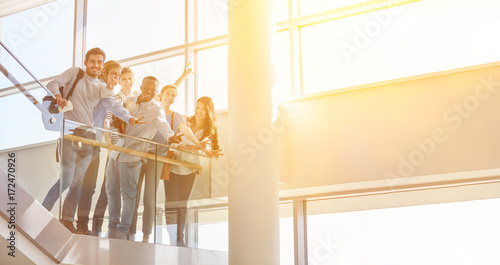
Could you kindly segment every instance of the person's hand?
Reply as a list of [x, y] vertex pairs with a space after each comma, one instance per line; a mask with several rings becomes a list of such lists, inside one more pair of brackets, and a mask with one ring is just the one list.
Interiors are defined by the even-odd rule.
[[67, 100], [63, 98], [60, 94], [56, 94], [58, 95], [55, 95], [56, 101], [58, 106], [62, 109], [67, 105]]
[[211, 150], [211, 151], [213, 155], [214, 158], [215, 156], [215, 159], [218, 159], [220, 155], [221, 156], [225, 155], [221, 153], [222, 151], [222, 149], [217, 149], [219, 150]]
[[184, 135], [181, 135], [183, 134], [177, 135], [177, 131], [175, 134], [174, 132], [174, 136], [172, 136], [167, 140], [171, 143], [177, 143], [181, 142], [182, 139], [180, 138]]
[[207, 140], [199, 141], [201, 149], [206, 149], [211, 142], [210, 139], [205, 139]]
[[207, 149], [205, 150], [205, 154], [211, 158], [213, 158], [218, 159], [220, 155], [221, 156], [224, 155], [220, 152], [222, 152], [222, 149], [215, 150], [211, 150]]
[[191, 62], [187, 61], [186, 62], [184, 70], [184, 74], [192, 74], [193, 72], [194, 71], [190, 68], [189, 67], [189, 66]]
[[114, 89], [114, 85], [115, 87], [118, 83], [118, 78], [114, 75], [109, 74], [107, 77], [106, 84], [107, 84], [107, 88], [111, 90]]
[[134, 126], [138, 124], [144, 124], [148, 123], [144, 121], [140, 121], [145, 117], [143, 115], [141, 118], [131, 117], [129, 120], [129, 122], [130, 126]]

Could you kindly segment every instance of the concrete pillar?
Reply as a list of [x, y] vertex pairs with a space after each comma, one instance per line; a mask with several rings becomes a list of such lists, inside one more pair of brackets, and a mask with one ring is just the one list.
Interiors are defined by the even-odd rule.
[[279, 180], [275, 169], [276, 163], [273, 146], [274, 132], [270, 129], [272, 113], [271, 102], [271, 91], [275, 82], [274, 59], [272, 49], [276, 32], [276, 22], [273, 18], [274, 0], [228, 0], [228, 58], [229, 112], [228, 116], [229, 132], [229, 147], [228, 153], [230, 178], [229, 186], [229, 265], [279, 265]]

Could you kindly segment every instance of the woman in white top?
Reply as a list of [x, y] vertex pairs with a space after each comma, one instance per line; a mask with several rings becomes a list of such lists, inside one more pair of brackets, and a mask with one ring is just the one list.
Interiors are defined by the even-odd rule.
[[[165, 193], [166, 200], [165, 207], [167, 230], [170, 240], [170, 245], [185, 246], [184, 239], [184, 230], [186, 218], [187, 204], [194, 182], [195, 176], [198, 172], [192, 169], [176, 165], [172, 165], [169, 180], [164, 181]], [[216, 119], [213, 102], [210, 97], [202, 97], [197, 100], [195, 111], [195, 115], [188, 117], [185, 124], [189, 127], [199, 141], [209, 141], [212, 150], [206, 149], [202, 150], [211, 157], [218, 157], [220, 152], [218, 144], [217, 134]], [[176, 151], [176, 160], [179, 160], [196, 164], [200, 164], [200, 160], [199, 156], [184, 152]], [[200, 149], [192, 142], [187, 137], [183, 136], [181, 142], [178, 147], [190, 151], [199, 151]]]

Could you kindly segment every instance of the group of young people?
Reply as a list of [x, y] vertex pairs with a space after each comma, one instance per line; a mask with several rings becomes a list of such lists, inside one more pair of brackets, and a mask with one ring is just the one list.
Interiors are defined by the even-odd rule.
[[[174, 84], [165, 85], [160, 91], [158, 79], [153, 76], [147, 76], [142, 81], [139, 93], [134, 93], [132, 88], [136, 79], [130, 67], [123, 68], [118, 62], [112, 60], [105, 62], [105, 52], [98, 48], [87, 51], [84, 62], [85, 68], [83, 79], [77, 79], [79, 67], [72, 67], [48, 83], [47, 87], [56, 98], [57, 104], [63, 109], [71, 101], [73, 108], [65, 112], [64, 119], [91, 126], [71, 126], [67, 122], [64, 130], [78, 136], [94, 140], [103, 141], [137, 151], [155, 153], [165, 157], [169, 148], [137, 140], [137, 138], [149, 140], [166, 145], [178, 144], [176, 148], [190, 152], [176, 151], [176, 159], [196, 164], [200, 164], [199, 157], [192, 152], [203, 153], [208, 156], [217, 158], [221, 153], [218, 145], [216, 119], [212, 100], [208, 97], [202, 97], [197, 100], [194, 115], [187, 117], [170, 109], [178, 93], [177, 88], [192, 71], [187, 62], [182, 74]], [[47, 210], [51, 210], [62, 192], [69, 188], [63, 203], [61, 222], [74, 234], [101, 235], [106, 206], [109, 214], [108, 237], [113, 238], [135, 240], [137, 214], [143, 181], [144, 182], [143, 241], [149, 243], [156, 212], [156, 195], [163, 164], [124, 152], [112, 151], [107, 156], [104, 180], [92, 220], [92, 231], [88, 228], [92, 197], [95, 192], [100, 161], [100, 148], [85, 144], [79, 146], [63, 138], [62, 149], [62, 169], [61, 176], [48, 192], [42, 204]], [[171, 165], [169, 179], [164, 181], [166, 223], [171, 245], [184, 246], [184, 232], [188, 200], [192, 189], [197, 171], [183, 166]], [[124, 134], [132, 137], [124, 137], [114, 133], [107, 133], [95, 128], [102, 128]], [[114, 95], [114, 88], [118, 83], [122, 89]], [[71, 97], [66, 98], [72, 86], [74, 87]], [[74, 223], [75, 213], [78, 217], [76, 229]]]

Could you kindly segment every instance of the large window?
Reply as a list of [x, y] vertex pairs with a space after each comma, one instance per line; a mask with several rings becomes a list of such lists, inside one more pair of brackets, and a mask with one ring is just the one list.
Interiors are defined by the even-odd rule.
[[[4, 45], [20, 59], [22, 63], [32, 71], [38, 79], [41, 79], [56, 75], [60, 73], [73, 64], [72, 60], [73, 56], [73, 37], [74, 5], [73, 1], [56, 1], [4, 17], [0, 19], [0, 39]], [[21, 82], [33, 81], [30, 77], [22, 70], [16, 62], [1, 49], [0, 54], [0, 62]], [[4, 79], [0, 81], [0, 89], [14, 86], [8, 80]]]
[[307, 220], [308, 238], [308, 260], [310, 265], [337, 264], [369, 264], [373, 265], [426, 264], [430, 265], [453, 264], [478, 264], [491, 265], [500, 263], [500, 255], [496, 252], [500, 245], [497, 239], [500, 235], [500, 229], [497, 224], [500, 220], [500, 199], [483, 200], [392, 208], [350, 212], [339, 212], [335, 213], [334, 209], [340, 208], [335, 200], [308, 201], [308, 216]]
[[164, 49], [174, 46], [180, 45], [184, 43], [184, 0], [178, 0], [161, 1], [149, 0], [135, 1], [103, 0], [90, 0], [88, 4], [87, 18], [87, 41], [86, 45], [87, 49], [98, 47], [102, 48], [107, 54], [108, 59], [118, 60]]

